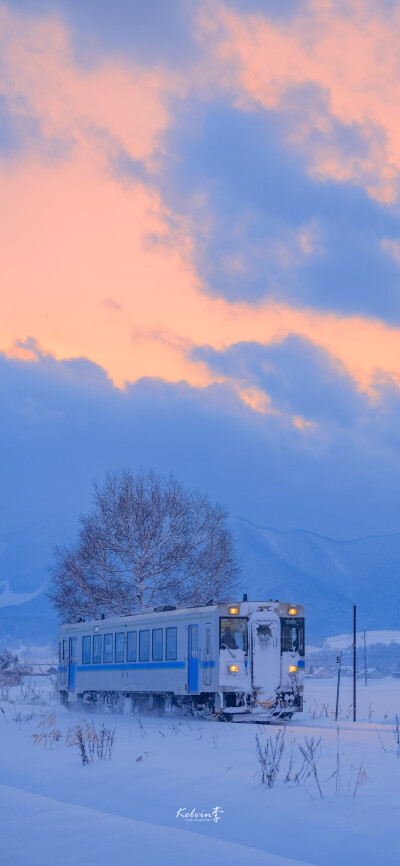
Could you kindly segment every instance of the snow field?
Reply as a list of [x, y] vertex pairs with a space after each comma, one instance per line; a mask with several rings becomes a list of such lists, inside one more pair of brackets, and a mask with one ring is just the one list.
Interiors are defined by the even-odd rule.
[[[3, 866], [43, 866], [73, 864], [80, 866], [105, 866], [117, 861], [118, 866], [136, 862], [166, 866], [187, 862], [199, 866], [212, 857], [215, 862], [285, 866], [304, 863], [320, 866], [375, 865], [385, 861], [397, 863], [400, 840], [400, 759], [396, 758], [391, 719], [400, 708], [400, 680], [377, 681], [359, 690], [360, 722], [343, 721], [340, 725], [340, 793], [336, 796], [337, 727], [330, 716], [310, 718], [308, 706], [336, 703], [335, 681], [306, 681], [306, 713], [286, 726], [286, 747], [277, 784], [271, 789], [261, 787], [255, 750], [255, 733], [263, 743], [277, 735], [278, 727], [219, 723], [193, 719], [103, 714], [90, 716], [97, 727], [103, 721], [117, 731], [112, 760], [91, 762], [82, 767], [77, 747], [65, 745], [65, 733], [80, 718], [55, 704], [56, 724], [63, 735], [53, 749], [33, 745], [32, 734], [37, 733], [40, 714], [51, 708], [1, 703], [0, 720], [0, 861]], [[298, 765], [301, 756], [298, 747], [308, 737], [321, 738], [321, 757], [317, 767], [324, 798], [320, 799], [314, 780], [299, 785], [283, 782], [292, 741]], [[217, 805], [223, 811], [219, 821], [177, 818], [177, 810], [210, 812]], [[359, 766], [363, 766], [368, 779], [353, 796]], [[368, 720], [368, 703], [373, 703], [375, 716]], [[346, 704], [345, 684], [342, 705]]]
[[53, 864], [60, 866], [88, 866], [92, 864], [111, 864], [117, 862], [119, 866], [127, 866], [138, 861], [144, 866], [152, 866], [156, 863], [189, 862], [196, 864], [228, 860], [232, 866], [242, 866], [250, 859], [253, 866], [294, 866], [294, 861], [278, 856], [266, 855], [260, 851], [222, 840], [181, 832], [177, 829], [168, 828], [104, 813], [81, 806], [68, 805], [50, 798], [7, 787], [0, 786], [0, 811], [6, 810], [7, 820], [4, 824], [4, 837], [9, 839], [3, 848], [1, 858], [2, 866], [11, 866], [28, 863], [34, 866]]
[[[393, 724], [397, 713], [400, 717], [400, 680], [389, 677], [381, 680], [370, 680], [366, 686], [362, 677], [357, 682], [357, 722], [374, 722], [386, 724]], [[303, 717], [309, 721], [321, 718], [321, 713], [326, 720], [324, 705], [328, 708], [328, 719], [333, 720], [336, 705], [337, 677], [321, 680], [305, 679], [305, 703]], [[340, 717], [343, 722], [352, 719], [353, 687], [352, 677], [342, 677], [340, 683], [339, 705], [341, 712]]]

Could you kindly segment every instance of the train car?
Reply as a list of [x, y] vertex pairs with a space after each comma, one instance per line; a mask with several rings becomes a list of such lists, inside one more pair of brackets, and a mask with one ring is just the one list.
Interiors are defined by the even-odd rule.
[[288, 718], [303, 709], [303, 686], [305, 659], [304, 628], [304, 606], [273, 601], [249, 601], [245, 595], [240, 603], [210, 603], [205, 606], [166, 605], [140, 611], [131, 615], [63, 625], [60, 630], [59, 689], [61, 701], [69, 708], [85, 707], [133, 712], [138, 708], [173, 713], [187, 713], [237, 721], [269, 721], [275, 718]]

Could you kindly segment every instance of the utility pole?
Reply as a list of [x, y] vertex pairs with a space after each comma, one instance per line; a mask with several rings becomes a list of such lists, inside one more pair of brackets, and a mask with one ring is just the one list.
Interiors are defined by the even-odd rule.
[[363, 633], [364, 639], [364, 666], [365, 680], [365, 684], [366, 686], [368, 682], [367, 673], [367, 664], [366, 645], [366, 633], [365, 629]]
[[335, 720], [336, 722], [338, 718], [339, 702], [340, 680], [341, 673], [342, 655], [342, 651], [340, 651], [340, 653], [337, 657], [336, 659], [338, 671], [337, 689], [336, 704]]
[[356, 639], [357, 634], [356, 629], [356, 603], [353, 606], [353, 721], [356, 722], [356, 692], [357, 662]]

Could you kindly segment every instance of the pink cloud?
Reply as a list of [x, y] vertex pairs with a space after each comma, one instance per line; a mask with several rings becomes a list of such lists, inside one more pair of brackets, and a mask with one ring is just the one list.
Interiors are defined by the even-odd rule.
[[[316, 85], [324, 96], [322, 104], [314, 103], [303, 111], [293, 110], [291, 138], [293, 145], [306, 151], [311, 173], [320, 179], [329, 178], [363, 185], [373, 197], [389, 204], [397, 198], [400, 166], [400, 122], [398, 114], [400, 87], [398, 48], [400, 33], [400, 10], [398, 6], [388, 18], [380, 5], [350, 0], [346, 7], [327, 2], [311, 2], [291, 23], [275, 23], [262, 14], [238, 14], [221, 5], [215, 14], [215, 6], [208, 17], [203, 15], [202, 27], [214, 41], [223, 83], [234, 88], [236, 102], [249, 109], [256, 103], [268, 109], [285, 107], [292, 86]], [[363, 143], [363, 154], [346, 150], [334, 140], [332, 120], [348, 126], [357, 124]], [[309, 137], [312, 130], [319, 132], [318, 144], [311, 143]]]
[[[34, 344], [18, 348], [15, 341], [33, 333], [38, 342], [58, 358], [86, 357], [105, 368], [117, 386], [144, 376], [158, 376], [169, 381], [185, 380], [199, 388], [218, 380], [205, 364], [192, 361], [190, 348], [207, 344], [220, 351], [239, 341], [273, 342], [281, 340], [290, 333], [302, 334], [326, 348], [344, 364], [361, 388], [370, 388], [378, 368], [400, 380], [399, 330], [357, 317], [347, 318], [270, 303], [233, 303], [205, 295], [192, 262], [191, 226], [174, 213], [173, 228], [160, 194], [140, 183], [119, 182], [108, 168], [109, 149], [116, 142], [134, 158], [151, 162], [159, 136], [170, 121], [163, 95], [181, 86], [174, 76], [111, 59], [87, 71], [77, 66], [70, 49], [68, 32], [58, 19], [30, 20], [4, 12], [0, 12], [0, 46], [3, 57], [1, 85], [11, 111], [38, 118], [47, 137], [59, 136], [74, 143], [58, 160], [43, 159], [32, 150], [20, 158], [0, 161], [2, 311], [0, 318], [0, 347], [29, 361], [35, 358]], [[256, 35], [254, 18], [221, 15], [230, 40], [221, 43], [221, 54], [237, 57], [243, 90], [267, 106], [280, 99], [289, 77], [303, 81], [306, 69], [320, 69], [315, 57], [311, 65], [300, 37], [262, 22]], [[270, 250], [272, 254], [289, 267], [318, 249], [318, 225], [303, 225], [286, 244]], [[256, 411], [271, 412], [268, 396], [237, 381], [231, 383], [245, 402]], [[274, 49], [268, 60], [268, 88], [264, 86], [264, 69], [261, 62], [266, 45]], [[260, 74], [248, 70], [255, 36], [254, 63], [260, 63]], [[226, 268], [242, 268], [240, 256], [226, 262]], [[149, 245], [147, 237], [156, 236], [166, 243]], [[308, 52], [316, 52], [311, 32]], [[295, 425], [306, 430], [305, 419]]]
[[70, 44], [70, 35], [63, 22], [56, 17], [34, 19], [13, 14], [0, 4], [0, 47], [2, 58], [0, 77], [1, 92], [6, 97], [8, 110], [17, 115], [33, 116], [40, 121], [42, 133], [49, 139], [56, 137], [73, 144], [75, 157], [88, 157], [92, 162], [101, 158], [102, 152], [120, 146], [134, 159], [150, 159], [160, 133], [168, 124], [168, 114], [164, 100], [165, 94], [175, 91], [180, 87], [177, 78], [161, 69], [150, 69], [112, 57], [93, 67], [84, 68], [77, 65]]

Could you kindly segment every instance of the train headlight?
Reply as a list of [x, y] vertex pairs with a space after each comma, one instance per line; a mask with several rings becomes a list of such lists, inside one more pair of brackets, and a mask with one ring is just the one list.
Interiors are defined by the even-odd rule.
[[228, 671], [231, 673], [238, 673], [239, 669], [237, 664], [230, 664], [232, 665], [228, 665]]
[[289, 610], [289, 615], [295, 616], [297, 613], [297, 609], [295, 607], [291, 607]]
[[290, 665], [289, 668], [289, 672], [291, 673], [295, 673], [297, 670], [297, 665]]
[[238, 614], [238, 608], [235, 606], [231, 606], [229, 609], [229, 614], [233, 615]]

